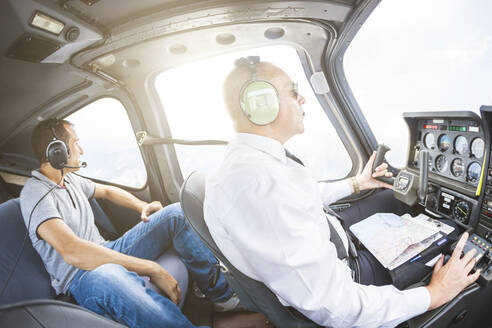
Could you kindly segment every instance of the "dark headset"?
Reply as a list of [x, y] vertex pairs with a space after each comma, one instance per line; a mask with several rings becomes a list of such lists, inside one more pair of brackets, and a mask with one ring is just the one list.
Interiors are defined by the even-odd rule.
[[278, 117], [280, 102], [279, 94], [274, 85], [267, 81], [257, 79], [256, 66], [260, 61], [260, 56], [247, 56], [239, 59], [235, 61], [235, 67], [245, 67], [251, 69], [251, 79], [244, 84], [241, 89], [239, 99], [241, 109], [245, 116], [255, 125], [266, 125], [271, 123]]
[[56, 120], [50, 127], [52, 133], [53, 139], [48, 145], [46, 149], [46, 157], [48, 161], [53, 168], [61, 170], [67, 166], [68, 161], [70, 154], [70, 150], [67, 146], [65, 142], [57, 138], [55, 130], [60, 121]]

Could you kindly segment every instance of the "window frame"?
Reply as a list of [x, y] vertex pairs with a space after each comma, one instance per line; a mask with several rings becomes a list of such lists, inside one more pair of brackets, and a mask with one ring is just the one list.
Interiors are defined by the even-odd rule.
[[344, 113], [353, 120], [353, 132], [358, 135], [359, 139], [363, 142], [364, 148], [369, 155], [373, 149], [377, 149], [378, 144], [377, 140], [359, 106], [347, 81], [343, 67], [343, 61], [346, 51], [357, 33], [361, 28], [363, 24], [380, 2], [380, 0], [370, 0], [355, 8], [350, 18], [345, 24], [345, 28], [341, 31], [337, 45], [334, 49], [331, 56], [327, 60], [327, 65], [335, 72], [332, 76], [333, 78], [332, 82], [334, 86], [333, 91], [338, 102], [342, 105]]
[[[135, 132], [135, 122], [141, 122], [140, 118], [136, 110], [134, 115], [130, 112], [125, 104], [126, 102], [119, 98], [119, 97], [112, 94], [101, 94], [84, 102], [83, 102], [72, 110], [63, 114], [62, 119], [67, 119], [71, 115], [91, 104], [102, 99], [110, 98], [115, 100], [119, 102], [122, 106], [132, 128], [132, 132], [136, 141]], [[137, 146], [139, 150], [139, 153], [143, 162], [146, 175], [146, 179], [142, 187], [137, 187], [129, 186], [84, 175], [77, 172], [75, 174], [100, 184], [103, 184], [118, 187], [125, 190], [132, 192], [139, 192], [143, 191], [149, 187], [149, 171], [148, 166], [146, 161], [146, 157], [144, 152], [142, 146], [139, 146], [137, 141]], [[71, 122], [73, 123], [77, 126], [77, 122]]]

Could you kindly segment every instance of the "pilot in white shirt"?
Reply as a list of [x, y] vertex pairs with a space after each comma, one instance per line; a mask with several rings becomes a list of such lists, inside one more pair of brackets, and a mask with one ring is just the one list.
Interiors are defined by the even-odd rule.
[[[323, 211], [323, 206], [360, 190], [390, 186], [376, 180], [375, 176], [391, 176], [385, 163], [373, 175], [371, 171], [374, 154], [360, 175], [340, 182], [318, 184], [307, 168], [287, 155], [283, 145], [291, 136], [304, 131], [302, 105], [305, 99], [297, 93], [296, 86], [283, 71], [271, 64], [249, 57], [238, 62], [224, 83], [225, 103], [238, 134], [229, 144], [223, 163], [207, 180], [204, 208], [205, 220], [212, 236], [221, 251], [234, 266], [248, 276], [264, 283], [278, 298], [283, 305], [293, 307], [319, 325], [334, 327], [390, 327], [449, 301], [465, 287], [478, 278], [477, 274], [469, 275], [474, 254], [459, 258], [465, 239], [461, 239], [453, 256], [444, 267], [442, 258], [437, 262], [432, 280], [428, 286], [401, 291], [391, 285], [379, 286], [360, 284], [354, 281], [350, 261], [340, 259], [340, 252], [348, 251], [348, 241], [343, 228], [337, 219]], [[336, 247], [332, 233], [336, 234], [344, 245]], [[269, 96], [276, 93], [279, 100], [277, 104]], [[254, 89], [254, 95], [247, 93]], [[258, 94], [266, 97], [258, 99]]]

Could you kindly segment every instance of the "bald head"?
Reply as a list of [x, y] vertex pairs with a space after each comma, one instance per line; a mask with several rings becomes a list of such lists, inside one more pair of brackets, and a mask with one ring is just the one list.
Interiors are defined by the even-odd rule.
[[[229, 114], [234, 123], [235, 130], [240, 132], [246, 128], [254, 126], [243, 113], [240, 104], [240, 93], [244, 84], [252, 79], [252, 70], [248, 67], [243, 66], [239, 67], [235, 67], [228, 75], [224, 83], [223, 89], [224, 95], [224, 101]], [[278, 90], [282, 85], [282, 81], [290, 80], [285, 72], [269, 62], [260, 62], [256, 64], [256, 78], [259, 80], [264, 80], [273, 84]]]
[[240, 94], [245, 83], [252, 79], [252, 73], [250, 67], [235, 67], [228, 75], [224, 83], [224, 99], [226, 107], [234, 123], [234, 127], [237, 132], [257, 134], [275, 139], [282, 143], [286, 142], [293, 135], [304, 132], [304, 123], [303, 125], [304, 112], [301, 107], [305, 102], [304, 98], [298, 94], [293, 82], [290, 78], [284, 71], [272, 64], [267, 62], [260, 62], [256, 64], [256, 79], [266, 81], [270, 83], [276, 88], [279, 98], [279, 109], [278, 114], [274, 121], [265, 125], [257, 125], [251, 122], [246, 116], [241, 108], [240, 101]]

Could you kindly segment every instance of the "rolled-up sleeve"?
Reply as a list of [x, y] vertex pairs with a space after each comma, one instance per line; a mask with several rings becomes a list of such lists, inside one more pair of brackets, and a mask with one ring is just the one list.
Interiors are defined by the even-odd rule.
[[318, 185], [323, 203], [325, 207], [337, 201], [342, 198], [343, 198], [352, 194], [352, 187], [348, 179], [344, 179], [346, 180], [342, 180], [335, 182], [318, 182]]

